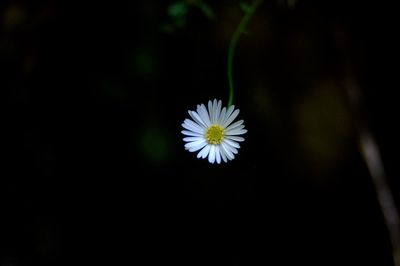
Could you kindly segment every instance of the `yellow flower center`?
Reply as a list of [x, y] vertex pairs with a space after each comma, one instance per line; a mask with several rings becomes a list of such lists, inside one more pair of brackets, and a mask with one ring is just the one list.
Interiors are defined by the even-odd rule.
[[215, 125], [211, 125], [207, 130], [205, 134], [205, 137], [208, 143], [216, 145], [221, 143], [223, 139], [224, 135], [224, 129], [219, 125], [213, 124]]

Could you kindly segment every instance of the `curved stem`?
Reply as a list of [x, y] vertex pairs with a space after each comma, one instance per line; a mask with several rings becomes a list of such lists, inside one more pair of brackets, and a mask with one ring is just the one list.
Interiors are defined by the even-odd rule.
[[233, 75], [233, 58], [235, 49], [240, 36], [244, 31], [250, 19], [259, 5], [264, 1], [262, 0], [256, 0], [252, 5], [247, 8], [246, 8], [244, 17], [243, 17], [232, 36], [228, 49], [227, 70], [229, 85], [229, 94], [228, 107], [232, 105], [233, 101], [234, 92]]

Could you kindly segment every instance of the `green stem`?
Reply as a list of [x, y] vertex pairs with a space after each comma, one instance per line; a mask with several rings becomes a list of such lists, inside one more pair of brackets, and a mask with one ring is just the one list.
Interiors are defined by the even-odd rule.
[[263, 1], [264, 0], [255, 0], [252, 5], [248, 7], [245, 11], [245, 14], [236, 29], [232, 36], [228, 49], [227, 70], [229, 85], [229, 94], [228, 107], [232, 105], [233, 101], [234, 92], [233, 75], [233, 58], [235, 49], [240, 36], [245, 30], [246, 27], [250, 19], [258, 7]]

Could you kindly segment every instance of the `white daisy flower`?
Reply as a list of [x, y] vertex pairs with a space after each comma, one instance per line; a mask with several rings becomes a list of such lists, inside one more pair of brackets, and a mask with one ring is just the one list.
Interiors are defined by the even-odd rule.
[[187, 136], [182, 139], [186, 142], [185, 149], [194, 152], [199, 151], [196, 158], [206, 158], [208, 155], [208, 161], [213, 164], [214, 162], [221, 163], [221, 159], [225, 162], [234, 159], [235, 155], [240, 147], [239, 142], [244, 141], [244, 138], [239, 136], [247, 132], [243, 124], [244, 120], [240, 120], [234, 123], [232, 123], [239, 113], [239, 109], [235, 110], [233, 105], [228, 108], [224, 107], [221, 111], [221, 100], [217, 101], [215, 98], [212, 103], [211, 99], [208, 103], [208, 111], [205, 104], [197, 105], [197, 111], [187, 111], [192, 119], [185, 119], [181, 126], [186, 129], [180, 132]]

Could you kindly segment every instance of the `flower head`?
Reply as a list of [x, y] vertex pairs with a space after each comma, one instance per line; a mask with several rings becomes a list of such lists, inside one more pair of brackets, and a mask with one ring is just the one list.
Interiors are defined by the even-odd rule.
[[248, 131], [244, 127], [242, 120], [232, 123], [239, 113], [239, 109], [234, 110], [234, 104], [228, 108], [225, 107], [221, 109], [222, 102], [215, 99], [212, 103], [211, 99], [208, 103], [208, 110], [204, 104], [197, 105], [197, 111], [187, 111], [192, 119], [185, 119], [181, 126], [186, 129], [181, 132], [186, 135], [183, 139], [186, 143], [184, 148], [192, 152], [199, 151], [196, 158], [206, 158], [208, 155], [208, 161], [211, 163], [217, 162], [219, 164], [222, 160], [226, 162], [233, 159], [238, 152], [240, 146], [238, 142], [243, 142], [245, 138], [238, 136], [246, 133]]

